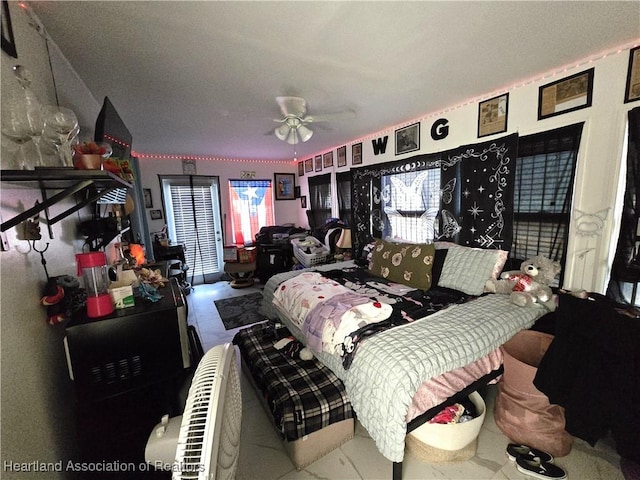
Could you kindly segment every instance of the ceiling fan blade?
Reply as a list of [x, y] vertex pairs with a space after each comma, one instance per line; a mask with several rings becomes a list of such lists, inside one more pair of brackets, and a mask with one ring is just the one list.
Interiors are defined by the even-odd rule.
[[299, 97], [285, 96], [279, 96], [275, 98], [279, 106], [283, 116], [287, 116], [292, 115], [300, 118], [304, 116], [306, 112], [306, 102], [303, 98]]
[[322, 122], [337, 121], [349, 119], [355, 117], [355, 110], [345, 110], [347, 111], [326, 114], [314, 115], [309, 115], [303, 118], [302, 121], [304, 123]]

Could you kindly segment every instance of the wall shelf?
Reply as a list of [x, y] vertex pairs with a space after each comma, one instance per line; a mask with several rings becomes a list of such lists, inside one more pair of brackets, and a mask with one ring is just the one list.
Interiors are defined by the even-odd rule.
[[[107, 171], [97, 170], [76, 170], [72, 168], [41, 168], [33, 170], [0, 170], [0, 180], [3, 184], [8, 183], [23, 187], [40, 189], [42, 197], [41, 202], [6, 221], [1, 224], [0, 229], [3, 232], [44, 211], [49, 229], [49, 235], [52, 239], [51, 226], [75, 212], [117, 189], [128, 188], [133, 188], [132, 184], [127, 182], [118, 176]], [[57, 203], [82, 192], [86, 192], [85, 196], [73, 206], [50, 218], [48, 209]], [[49, 197], [46, 192], [58, 189], [58, 192]]]

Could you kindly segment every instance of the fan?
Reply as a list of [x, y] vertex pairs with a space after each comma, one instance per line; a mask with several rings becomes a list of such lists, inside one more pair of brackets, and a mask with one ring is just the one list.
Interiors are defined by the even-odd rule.
[[195, 372], [188, 395], [183, 415], [171, 418], [165, 416], [150, 435], [145, 451], [145, 460], [155, 468], [173, 471], [172, 480], [199, 479], [234, 479], [238, 461], [242, 411], [242, 402], [235, 350], [231, 342], [211, 348], [202, 358]]
[[306, 125], [315, 122], [321, 122], [353, 115], [354, 111], [349, 111], [335, 114], [311, 116], [306, 114], [307, 108], [306, 102], [304, 98], [292, 96], [277, 96], [276, 101], [284, 118], [273, 120], [283, 124], [274, 130], [276, 137], [281, 140], [293, 145], [302, 142], [307, 142], [313, 135], [314, 132]]

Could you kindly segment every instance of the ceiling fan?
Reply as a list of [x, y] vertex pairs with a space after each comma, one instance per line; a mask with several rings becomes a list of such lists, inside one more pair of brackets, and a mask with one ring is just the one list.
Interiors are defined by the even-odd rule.
[[273, 131], [277, 138], [290, 144], [294, 145], [301, 142], [306, 142], [312, 137], [314, 132], [307, 125], [314, 122], [321, 122], [342, 117], [346, 115], [353, 115], [354, 111], [349, 111], [336, 114], [311, 116], [307, 114], [307, 106], [304, 98], [293, 96], [279, 96], [275, 98], [283, 116], [283, 119], [274, 119], [274, 121], [283, 123]]

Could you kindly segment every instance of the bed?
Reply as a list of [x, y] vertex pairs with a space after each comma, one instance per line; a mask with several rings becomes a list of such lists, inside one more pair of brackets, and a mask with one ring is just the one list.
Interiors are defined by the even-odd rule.
[[[525, 308], [511, 304], [509, 296], [483, 293], [486, 280], [499, 274], [506, 259], [506, 251], [477, 249], [452, 245], [421, 245], [386, 242], [378, 240], [370, 262], [365, 268], [346, 262], [278, 274], [265, 284], [262, 311], [267, 317], [281, 321], [297, 339], [313, 348], [315, 356], [342, 380], [357, 417], [373, 439], [382, 455], [394, 463], [394, 478], [399, 476], [404, 455], [406, 433], [436, 413], [441, 405], [460, 392], [467, 394], [479, 385], [500, 376], [502, 359], [498, 348], [519, 331], [531, 327], [546, 311], [541, 305]], [[346, 331], [335, 318], [353, 320], [355, 309], [360, 317]], [[371, 310], [372, 304], [383, 304], [384, 314]], [[345, 289], [365, 298], [358, 304]], [[325, 326], [317, 313], [325, 311]], [[393, 306], [392, 313], [385, 317], [389, 305]], [[369, 315], [359, 312], [368, 308]]]

